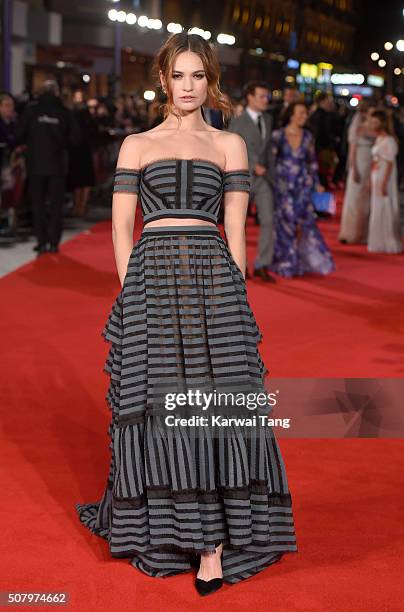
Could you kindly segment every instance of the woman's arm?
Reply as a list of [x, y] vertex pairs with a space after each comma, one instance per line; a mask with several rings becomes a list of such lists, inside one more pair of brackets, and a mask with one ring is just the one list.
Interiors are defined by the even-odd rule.
[[[115, 175], [114, 190], [112, 202], [112, 236], [116, 265], [119, 278], [122, 286], [126, 275], [130, 255], [133, 248], [133, 236], [135, 215], [136, 211], [138, 187], [138, 181], [136, 176], [139, 166], [139, 139], [137, 135], [131, 135], [126, 137], [121, 146], [117, 162], [117, 174]], [[127, 169], [129, 174], [119, 176], [119, 169]]]
[[392, 136], [388, 136], [384, 138], [382, 146], [381, 155], [385, 162], [386, 166], [385, 171], [382, 182], [381, 189], [383, 197], [388, 195], [388, 185], [395, 161], [396, 156], [398, 153], [398, 148], [396, 140]]
[[385, 160], [386, 168], [383, 179], [381, 187], [382, 195], [386, 197], [388, 194], [388, 185], [389, 181], [393, 168], [393, 164], [394, 162], [390, 160]]
[[357, 165], [357, 145], [355, 141], [350, 144], [349, 151], [348, 164], [350, 169], [352, 170], [353, 174], [354, 181], [358, 183], [360, 182], [360, 178], [359, 171]]
[[[246, 262], [246, 243], [245, 228], [249, 197], [250, 183], [247, 148], [244, 139], [236, 134], [230, 134], [226, 142], [226, 161], [224, 191], [224, 227], [229, 249], [232, 256], [245, 278]], [[232, 171], [241, 171], [242, 172], [232, 174]]]
[[307, 130], [305, 130], [308, 140], [306, 149], [307, 153], [306, 157], [307, 163], [308, 173], [312, 180], [312, 186], [314, 190], [319, 191], [324, 191], [319, 179], [319, 175], [318, 173], [319, 169], [315, 147], [314, 139], [311, 133]]

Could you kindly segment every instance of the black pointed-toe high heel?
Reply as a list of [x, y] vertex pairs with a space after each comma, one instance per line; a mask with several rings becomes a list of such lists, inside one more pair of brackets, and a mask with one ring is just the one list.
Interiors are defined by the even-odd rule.
[[[208, 581], [203, 580], [196, 577], [195, 581], [195, 585], [196, 589], [201, 596], [205, 596], [213, 593], [220, 589], [223, 585], [223, 578], [214, 578]], [[221, 564], [223, 557], [223, 549], [221, 555]]]

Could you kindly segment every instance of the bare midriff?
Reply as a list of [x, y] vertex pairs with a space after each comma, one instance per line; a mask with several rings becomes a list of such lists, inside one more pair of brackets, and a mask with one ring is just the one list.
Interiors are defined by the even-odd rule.
[[168, 217], [168, 218], [154, 220], [146, 223], [143, 227], [164, 226], [187, 225], [207, 225], [217, 227], [215, 223], [213, 222], [200, 219], [190, 218], [183, 218], [181, 219]]

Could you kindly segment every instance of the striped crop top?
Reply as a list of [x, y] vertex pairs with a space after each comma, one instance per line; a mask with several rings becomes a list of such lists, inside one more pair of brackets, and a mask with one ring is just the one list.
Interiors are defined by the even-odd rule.
[[192, 218], [201, 219], [217, 223], [223, 193], [229, 191], [250, 191], [250, 178], [248, 169], [243, 169], [224, 171], [214, 162], [203, 159], [159, 159], [148, 163], [138, 169], [115, 168], [113, 192], [138, 193], [143, 215], [143, 225], [149, 221], [168, 217], [179, 218]]

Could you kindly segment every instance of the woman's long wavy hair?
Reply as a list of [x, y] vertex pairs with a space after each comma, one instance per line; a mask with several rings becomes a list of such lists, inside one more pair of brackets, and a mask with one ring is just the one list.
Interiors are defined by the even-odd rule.
[[181, 116], [174, 111], [175, 107], [173, 103], [172, 92], [170, 88], [170, 79], [175, 60], [178, 55], [185, 51], [190, 51], [196, 53], [201, 59], [208, 80], [207, 96], [204, 104], [209, 107], [222, 111], [223, 119], [225, 123], [233, 114], [233, 110], [231, 102], [227, 95], [223, 93], [220, 89], [219, 81], [220, 77], [220, 65], [216, 50], [213, 45], [197, 34], [188, 34], [186, 30], [179, 33], [173, 34], [164, 42], [154, 59], [152, 67], [152, 74], [157, 80], [157, 86], [161, 87], [159, 76], [159, 72], [161, 69], [167, 89], [167, 101], [159, 106], [163, 113], [164, 119], [172, 112], [181, 122]]

